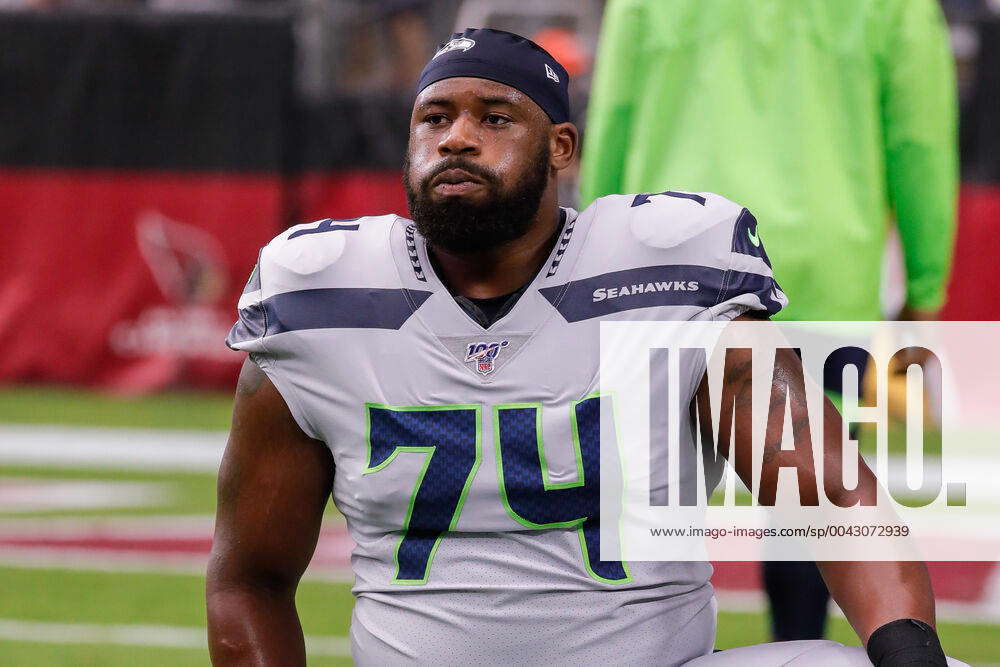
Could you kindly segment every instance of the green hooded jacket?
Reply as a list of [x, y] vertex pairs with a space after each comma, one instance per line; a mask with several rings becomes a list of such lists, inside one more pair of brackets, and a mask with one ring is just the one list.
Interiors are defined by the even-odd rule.
[[781, 317], [799, 320], [881, 320], [880, 295], [881, 268], [889, 222], [894, 213], [902, 242], [907, 276], [907, 305], [931, 311], [943, 303], [953, 243], [957, 181], [956, 86], [946, 24], [935, 0], [608, 0], [586, 123], [581, 182], [582, 205], [604, 194], [680, 190], [717, 192], [750, 208], [758, 218], [775, 273], [790, 302]]

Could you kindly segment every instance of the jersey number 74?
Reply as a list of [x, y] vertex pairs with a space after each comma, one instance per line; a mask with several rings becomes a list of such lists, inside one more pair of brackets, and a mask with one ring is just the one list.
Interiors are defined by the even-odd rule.
[[[446, 532], [455, 529], [467, 494], [482, 459], [482, 405], [411, 406], [403, 407], [369, 403], [365, 406], [367, 425], [368, 463], [364, 474], [376, 473], [390, 464], [399, 452], [418, 452], [426, 455], [416, 480], [395, 555], [396, 569], [393, 584], [426, 584], [435, 552]], [[555, 484], [550, 482], [541, 434], [541, 405], [533, 402], [493, 406], [491, 420], [495, 438], [500, 496], [509, 515], [517, 522], [531, 529], [577, 528], [584, 566], [589, 576], [604, 583], [619, 584], [632, 580], [625, 562], [600, 560], [599, 494], [600, 430], [601, 396], [592, 395], [571, 404], [570, 416], [577, 469], [577, 480]]]

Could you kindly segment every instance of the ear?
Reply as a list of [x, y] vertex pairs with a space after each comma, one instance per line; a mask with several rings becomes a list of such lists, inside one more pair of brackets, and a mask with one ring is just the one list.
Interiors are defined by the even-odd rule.
[[579, 149], [579, 131], [570, 121], [552, 125], [550, 132], [550, 158], [552, 167], [558, 170], [564, 169], [572, 164]]

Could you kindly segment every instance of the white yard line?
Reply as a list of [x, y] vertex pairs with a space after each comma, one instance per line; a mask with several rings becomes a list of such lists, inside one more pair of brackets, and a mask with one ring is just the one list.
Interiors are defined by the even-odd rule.
[[[207, 649], [207, 634], [204, 628], [156, 625], [110, 625], [27, 621], [12, 619], [0, 619], [0, 640], [64, 644], [101, 644], [194, 649]], [[338, 656], [350, 656], [350, 640], [346, 637], [320, 636], [306, 637], [307, 652], [313, 655]]]
[[105, 480], [47, 479], [15, 477], [0, 477], [0, 512], [14, 514], [18, 513], [51, 510], [101, 509], [119, 507], [146, 507], [166, 504], [172, 497], [173, 486], [162, 483], [128, 482]]
[[117, 536], [182, 537], [197, 535], [212, 535], [215, 517], [209, 514], [190, 514], [183, 515], [121, 516], [47, 517], [40, 518], [34, 517], [0, 518], [0, 538], [8, 534], [49, 536], [91, 534], [108, 534]]
[[[93, 550], [83, 549], [54, 549], [2, 546], [0, 550], [0, 568], [7, 567], [26, 569], [87, 571], [92, 572], [149, 574], [172, 574], [204, 576], [207, 565], [207, 556], [150, 556], [146, 554], [125, 554], [105, 553], [95, 554]], [[354, 583], [355, 577], [349, 566], [336, 566], [314, 563], [307, 568], [302, 580], [332, 583]]]
[[212, 431], [193, 431], [46, 426], [8, 424], [0, 426], [0, 464], [47, 465], [61, 467], [92, 467], [154, 471], [217, 472], [227, 438], [226, 432]]
[[[63, 569], [105, 572], [168, 573], [203, 575], [209, 554], [183, 545], [172, 547], [169, 540], [209, 540], [213, 534], [214, 517], [209, 515], [179, 515], [146, 517], [61, 517], [49, 519], [20, 518], [0, 520], [0, 566], [39, 569]], [[305, 575], [308, 580], [343, 583], [355, 581], [349, 563], [352, 545], [341, 517], [329, 517], [324, 523], [314, 557]], [[163, 547], [129, 548], [129, 540], [163, 540]], [[10, 542], [10, 538], [52, 540], [47, 544], [19, 544]], [[98, 544], [84, 545], [60, 544], [59, 540], [95, 540]], [[102, 539], [110, 542], [100, 545]]]

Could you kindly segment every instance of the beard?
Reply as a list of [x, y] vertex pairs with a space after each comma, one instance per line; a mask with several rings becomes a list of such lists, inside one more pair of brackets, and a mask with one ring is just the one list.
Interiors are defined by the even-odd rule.
[[[405, 160], [403, 180], [412, 219], [417, 229], [430, 245], [457, 254], [468, 254], [492, 249], [518, 238], [526, 233], [532, 225], [548, 182], [549, 170], [549, 149], [547, 141], [542, 141], [536, 151], [529, 167], [511, 187], [503, 189], [501, 177], [490, 169], [460, 157], [447, 159], [423, 179], [415, 189], [411, 184], [409, 155]], [[461, 197], [446, 197], [438, 201], [433, 200], [431, 194], [431, 181], [440, 173], [451, 168], [460, 168], [481, 179], [487, 192], [486, 197], [479, 201], [468, 201]]]

